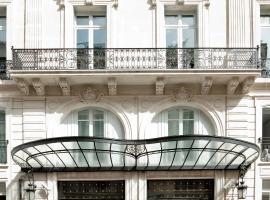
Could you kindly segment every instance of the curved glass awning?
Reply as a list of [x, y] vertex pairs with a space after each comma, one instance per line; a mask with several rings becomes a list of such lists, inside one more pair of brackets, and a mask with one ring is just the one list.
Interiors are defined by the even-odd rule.
[[231, 138], [199, 135], [190, 135], [186, 136], [174, 136], [142, 140], [120, 140], [90, 137], [63, 137], [44, 139], [22, 144], [16, 147], [12, 151], [12, 156], [14, 161], [21, 166], [22, 171], [105, 171], [111, 170], [134, 171], [163, 170], [199, 170], [208, 169], [219, 170], [229, 169], [240, 170], [241, 168], [250, 166], [259, 156], [259, 147], [255, 144]]

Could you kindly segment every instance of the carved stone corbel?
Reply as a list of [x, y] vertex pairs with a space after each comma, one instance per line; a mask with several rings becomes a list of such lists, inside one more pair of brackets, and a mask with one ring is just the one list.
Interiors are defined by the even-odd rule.
[[109, 78], [108, 81], [108, 88], [109, 94], [110, 96], [114, 96], [117, 95], [117, 83], [115, 78]]
[[118, 0], [112, 0], [112, 6], [115, 8], [119, 7], [118, 6]]
[[201, 93], [202, 95], [206, 95], [209, 94], [213, 83], [213, 81], [211, 77], [206, 77], [203, 81], [201, 87]]
[[164, 93], [164, 84], [165, 86], [164, 79], [162, 78], [157, 78], [156, 83], [156, 95], [163, 95]]
[[65, 0], [58, 0], [59, 8], [61, 9], [65, 7]]
[[210, 5], [210, 0], [205, 0], [204, 3], [204, 5], [207, 9]]
[[247, 94], [249, 91], [251, 87], [254, 83], [255, 80], [254, 77], [249, 77], [245, 79], [242, 86], [242, 92], [243, 94]]
[[174, 101], [181, 100], [188, 102], [190, 102], [192, 100], [193, 96], [193, 95], [192, 91], [187, 89], [188, 88], [182, 87], [181, 88], [174, 91], [173, 98]]
[[37, 95], [39, 96], [43, 96], [45, 95], [45, 91], [44, 87], [45, 88], [43, 84], [40, 80], [39, 78], [36, 78], [32, 79], [32, 84], [35, 90]]
[[60, 78], [59, 81], [59, 85], [62, 91], [63, 96], [69, 96], [70, 94], [70, 86], [66, 78]]
[[29, 86], [27, 82], [23, 79], [19, 78], [21, 79], [16, 79], [17, 85], [20, 91], [25, 95], [29, 95]]
[[239, 84], [239, 78], [237, 77], [232, 77], [229, 81], [227, 85], [227, 94], [231, 95], [234, 94], [236, 89]]
[[156, 0], [150, 0], [148, 1], [151, 7], [154, 8], [156, 7]]
[[85, 89], [81, 92], [79, 97], [81, 102], [85, 103], [94, 102], [92, 101], [99, 102], [101, 100], [104, 95], [104, 94], [100, 92], [96, 89], [91, 87], [89, 87]]
[[85, 5], [92, 6], [93, 6], [93, 0], [85, 0]]

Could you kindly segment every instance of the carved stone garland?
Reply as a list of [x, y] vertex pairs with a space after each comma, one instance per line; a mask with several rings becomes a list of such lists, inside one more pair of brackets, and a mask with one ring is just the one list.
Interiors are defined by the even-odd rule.
[[85, 89], [81, 92], [79, 97], [81, 102], [85, 103], [94, 102], [92, 101], [98, 102], [103, 98], [104, 94], [104, 93], [101, 92], [94, 88], [90, 87], [89, 87]]

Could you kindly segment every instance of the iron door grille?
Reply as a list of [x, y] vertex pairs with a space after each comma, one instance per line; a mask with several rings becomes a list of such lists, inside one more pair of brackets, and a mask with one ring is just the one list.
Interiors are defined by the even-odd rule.
[[210, 179], [204, 180], [187, 179], [183, 179], [181, 180], [149, 180], [147, 183], [147, 199], [150, 200], [204, 200], [214, 200], [214, 180]]
[[124, 181], [60, 181], [62, 182], [58, 182], [58, 190], [59, 200], [98, 200], [106, 200], [124, 200], [125, 196], [125, 185]]

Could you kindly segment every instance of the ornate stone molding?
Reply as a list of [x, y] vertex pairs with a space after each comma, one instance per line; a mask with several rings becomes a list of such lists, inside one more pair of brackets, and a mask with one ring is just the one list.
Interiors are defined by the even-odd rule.
[[96, 89], [91, 87], [89, 87], [85, 89], [80, 93], [80, 101], [85, 103], [94, 102], [92, 101], [98, 102], [103, 98], [104, 94]]
[[29, 87], [27, 82], [23, 79], [16, 79], [17, 85], [21, 92], [25, 95], [29, 95]]
[[108, 88], [109, 94], [110, 96], [114, 96], [117, 95], [117, 83], [115, 78], [109, 78], [108, 81]]
[[184, 5], [185, 4], [185, 0], [176, 0], [176, 4], [179, 5]]
[[59, 8], [61, 9], [65, 7], [65, 0], [58, 0]]
[[210, 0], [204, 0], [204, 5], [207, 9], [210, 5]]
[[68, 82], [66, 78], [60, 78], [59, 81], [59, 85], [62, 91], [62, 94], [65, 96], [70, 96], [70, 84], [69, 86]]
[[242, 92], [243, 94], [247, 94], [249, 91], [251, 87], [254, 83], [255, 80], [254, 77], [247, 77], [249, 78], [245, 79], [244, 83], [243, 81]]
[[181, 88], [174, 91], [173, 98], [174, 101], [181, 100], [188, 102], [190, 102], [192, 100], [193, 96], [193, 95], [192, 91], [184, 87], [181, 87]]
[[231, 95], [234, 94], [236, 89], [239, 84], [239, 78], [237, 77], [232, 77], [231, 81], [230, 79], [227, 85], [227, 94]]
[[40, 80], [39, 78], [36, 78], [32, 79], [32, 84], [35, 90], [37, 95], [39, 96], [43, 96], [45, 95], [45, 91], [44, 87], [45, 88], [43, 84]]
[[156, 0], [149, 0], [148, 2], [152, 8], [156, 7]]
[[213, 81], [211, 77], [206, 77], [202, 83], [201, 88], [201, 93], [202, 95], [206, 95], [209, 94], [213, 83]]
[[112, 0], [112, 6], [115, 8], [119, 7], [118, 6], [118, 0]]
[[162, 78], [157, 78], [156, 85], [156, 95], [163, 95], [164, 93], [164, 87], [165, 83], [164, 85], [164, 79]]

